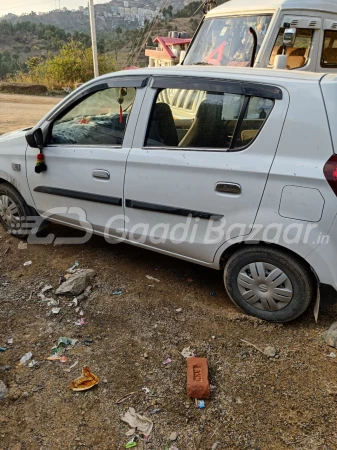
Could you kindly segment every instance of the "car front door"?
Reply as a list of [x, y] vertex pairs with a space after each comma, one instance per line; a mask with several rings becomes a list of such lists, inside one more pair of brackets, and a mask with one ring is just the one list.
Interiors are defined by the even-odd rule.
[[[207, 264], [211, 264], [218, 249], [227, 240], [248, 234], [252, 229], [273, 159], [276, 152], [289, 101], [287, 91], [267, 84], [247, 82], [243, 80], [227, 80], [190, 77], [166, 77], [154, 76], [150, 83], [137, 126], [134, 143], [128, 158], [125, 182], [126, 228], [130, 242]], [[176, 115], [169, 98], [177, 97], [176, 90], [194, 91], [183, 96], [187, 100]]]
[[47, 170], [40, 173], [35, 172], [37, 150], [29, 147], [26, 154], [27, 168], [27, 175], [36, 210], [43, 216], [58, 222], [95, 231], [98, 235], [106, 232], [115, 237], [124, 229], [123, 208], [123, 190], [126, 161], [133, 137], [134, 128], [146, 88], [146, 80], [142, 77], [125, 76], [101, 80], [91, 84], [75, 95], [58, 110], [54, 111], [41, 126], [46, 142], [43, 152]]

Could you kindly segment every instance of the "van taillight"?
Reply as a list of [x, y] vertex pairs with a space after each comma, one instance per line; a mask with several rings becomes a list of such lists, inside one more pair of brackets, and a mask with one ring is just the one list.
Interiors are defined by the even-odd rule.
[[327, 180], [335, 194], [337, 197], [337, 155], [333, 155], [327, 162], [324, 167], [324, 174]]

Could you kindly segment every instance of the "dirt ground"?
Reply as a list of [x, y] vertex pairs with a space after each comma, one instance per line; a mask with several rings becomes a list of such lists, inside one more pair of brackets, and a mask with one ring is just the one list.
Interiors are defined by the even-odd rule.
[[12, 131], [19, 128], [25, 128], [35, 124], [55, 105], [62, 99], [59, 98], [22, 95], [0, 94], [0, 135], [8, 131]]
[[[0, 402], [0, 448], [8, 450], [115, 450], [123, 449], [131, 438], [125, 435], [129, 428], [120, 418], [131, 407], [154, 422], [149, 442], [139, 440], [136, 448], [152, 450], [168, 449], [191, 450], [230, 450], [337, 449], [336, 411], [337, 387], [337, 358], [328, 357], [334, 350], [322, 342], [321, 335], [336, 318], [332, 313], [321, 313], [318, 325], [314, 321], [312, 309], [295, 322], [285, 325], [273, 325], [245, 316], [232, 305], [224, 291], [221, 273], [124, 244], [108, 245], [103, 238], [93, 237], [86, 245], [29, 245], [25, 250], [18, 247], [19, 241], [0, 230], [0, 346], [7, 350], [0, 353], [0, 378], [8, 388], [8, 396]], [[97, 272], [91, 295], [76, 307], [70, 298], [60, 297], [60, 314], [51, 313], [52, 308], [38, 296], [43, 286], [51, 284], [54, 288], [46, 296], [54, 298], [59, 279], [77, 259], [80, 268], [90, 268]], [[186, 361], [180, 353], [186, 347], [192, 347], [196, 355], [207, 357], [210, 369], [211, 398], [201, 410], [186, 396]], [[70, 385], [86, 365], [100, 378], [99, 385], [86, 392], [72, 392]], [[77, 339], [76, 345], [66, 349], [67, 363], [46, 360], [61, 336]], [[31, 117], [26, 103], [16, 103], [11, 121], [19, 127]], [[268, 345], [274, 345], [279, 353], [273, 359], [241, 340], [254, 344], [262, 350]], [[37, 365], [31, 368], [19, 365], [20, 358], [30, 350]], [[60, 236], [70, 232], [61, 226], [50, 225], [48, 231]], [[49, 105], [34, 103], [35, 114]], [[173, 431], [179, 436], [175, 442], [168, 440]], [[131, 393], [130, 397], [120, 405], [117, 401]], [[85, 324], [80, 326], [74, 323], [83, 317]], [[25, 261], [33, 261], [30, 266], [24, 267]], [[118, 289], [123, 291], [121, 295], [113, 295]], [[147, 274], [159, 280], [148, 280]], [[162, 364], [168, 357], [172, 363]]]

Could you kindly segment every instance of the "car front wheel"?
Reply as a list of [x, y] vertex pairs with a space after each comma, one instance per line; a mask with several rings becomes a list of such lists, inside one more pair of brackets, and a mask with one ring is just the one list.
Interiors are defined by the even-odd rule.
[[0, 185], [0, 223], [8, 233], [20, 239], [27, 237], [30, 233], [24, 231], [23, 225], [26, 221], [26, 219], [30, 214], [29, 208], [23, 198], [15, 188], [5, 182]]
[[314, 292], [314, 285], [311, 273], [302, 261], [281, 250], [264, 246], [253, 246], [243, 248], [234, 253], [228, 261], [224, 271], [224, 283], [231, 300], [242, 310], [248, 314], [272, 322], [288, 322], [297, 318], [307, 309], [313, 298]]

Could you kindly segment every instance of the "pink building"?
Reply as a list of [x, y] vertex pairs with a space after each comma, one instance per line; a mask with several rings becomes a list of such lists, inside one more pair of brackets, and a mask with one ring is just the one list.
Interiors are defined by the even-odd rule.
[[145, 55], [149, 57], [149, 67], [173, 66], [178, 64], [185, 53], [189, 45], [191, 41], [191, 38], [173, 37], [157, 37], [154, 39], [154, 43], [158, 43], [158, 47], [146, 47]]

